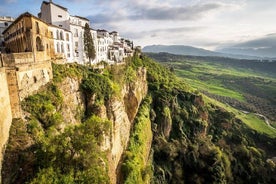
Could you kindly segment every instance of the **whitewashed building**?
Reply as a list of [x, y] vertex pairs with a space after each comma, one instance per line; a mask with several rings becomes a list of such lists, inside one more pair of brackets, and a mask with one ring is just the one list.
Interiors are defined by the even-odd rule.
[[[71, 32], [72, 36], [71, 42], [73, 59], [74, 61], [79, 63], [80, 64], [86, 64], [96, 62], [94, 61], [89, 61], [84, 51], [84, 43], [83, 39], [84, 31], [85, 24], [88, 24], [90, 27], [90, 23], [88, 19], [83, 17], [77, 16], [73, 16], [69, 14], [68, 9], [64, 7], [54, 3], [51, 1], [47, 2], [43, 0], [41, 7], [41, 12], [39, 13], [39, 17], [46, 22], [52, 25], [54, 25], [69, 31]], [[96, 40], [94, 40], [94, 43], [96, 43]], [[93, 37], [96, 39], [96, 36]], [[55, 47], [56, 49], [56, 44]]]
[[54, 3], [50, 0], [49, 2], [45, 1], [43, 1], [41, 7], [41, 11], [38, 15], [39, 18], [48, 23], [53, 25], [61, 27], [65, 29], [70, 30], [69, 22], [70, 14], [68, 13], [68, 9], [64, 7]]
[[91, 29], [90, 32], [91, 33], [94, 45], [95, 52], [96, 56], [94, 60], [89, 62], [91, 63], [89, 64], [96, 64], [100, 61], [97, 59], [97, 52], [98, 44], [97, 31], [93, 29]]
[[15, 19], [11, 17], [7, 16], [0, 16], [0, 51], [1, 53], [4, 48], [4, 35], [2, 34], [5, 29], [12, 24], [12, 23]]
[[83, 39], [84, 31], [85, 24], [86, 24], [90, 25], [89, 20], [85, 18], [77, 16], [70, 16], [70, 29], [72, 33], [73, 37], [73, 43], [74, 57], [77, 62], [81, 64], [86, 64], [88, 63], [88, 59], [85, 54], [84, 49], [84, 43]]
[[[108, 31], [100, 29], [96, 31], [92, 29], [90, 30], [94, 43], [95, 50], [96, 54], [96, 58], [92, 61], [87, 58], [84, 49], [84, 28], [87, 23], [90, 27], [90, 23], [88, 19], [83, 17], [70, 15], [67, 8], [66, 8], [54, 3], [50, 0], [49, 2], [43, 0], [41, 7], [41, 12], [39, 13], [39, 17], [46, 22], [52, 25], [54, 36], [57, 32], [64, 32], [68, 31], [71, 32], [71, 44], [66, 43], [57, 37], [54, 38], [55, 44], [55, 49], [56, 53], [64, 53], [69, 62], [74, 61], [80, 64], [96, 64], [102, 61], [112, 64], [115, 62], [121, 62], [127, 56], [131, 55], [132, 51], [132, 47], [130, 43], [120, 37], [118, 32], [114, 31], [109, 33]], [[58, 27], [63, 30], [54, 30]], [[72, 47], [72, 51], [68, 52]], [[67, 52], [64, 51], [68, 48]]]
[[60, 27], [52, 25], [49, 25], [49, 29], [51, 32], [51, 33], [53, 40], [55, 54], [57, 58], [63, 58], [67, 60], [67, 62], [74, 62], [73, 48], [72, 43], [72, 33], [69, 31]]

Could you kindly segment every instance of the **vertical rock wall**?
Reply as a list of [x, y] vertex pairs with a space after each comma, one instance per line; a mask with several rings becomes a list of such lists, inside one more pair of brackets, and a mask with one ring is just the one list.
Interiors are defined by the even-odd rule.
[[111, 100], [107, 107], [106, 106], [108, 119], [109, 119], [113, 122], [111, 135], [110, 136], [110, 142], [106, 141], [106, 143], [110, 145], [105, 145], [105, 147], [110, 149], [109, 168], [109, 175], [112, 183], [117, 183], [116, 178], [118, 174], [117, 171], [120, 166], [120, 162], [123, 154], [127, 147], [129, 141], [131, 130], [133, 123], [133, 121], [138, 111], [140, 104], [142, 100], [147, 94], [148, 89], [146, 77], [146, 68], [139, 68], [137, 72], [137, 77], [136, 81], [129, 84], [125, 84], [125, 85], [121, 93], [121, 98]]
[[[0, 173], [1, 171], [2, 162], [4, 149], [9, 136], [9, 130], [11, 125], [12, 119], [12, 114], [11, 110], [9, 93], [6, 74], [4, 68], [0, 68], [0, 86], [1, 84], [0, 91]], [[1, 174], [0, 176], [0, 184], [1, 182]]]

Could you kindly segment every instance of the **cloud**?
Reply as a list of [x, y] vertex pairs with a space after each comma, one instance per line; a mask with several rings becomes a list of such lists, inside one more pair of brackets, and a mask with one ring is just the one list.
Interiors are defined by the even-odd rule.
[[18, 1], [16, 0], [4, 0], [4, 2], [9, 4], [10, 3], [16, 3]]
[[129, 17], [132, 19], [138, 19], [161, 20], [194, 20], [202, 17], [203, 14], [210, 11], [218, 8], [222, 6], [219, 4], [198, 4], [200, 5], [196, 5], [187, 7], [178, 7], [170, 6], [164, 7], [158, 8], [160, 7], [152, 8], [140, 7], [136, 15], [132, 16]]
[[[136, 21], [139, 20], [149, 20], [147, 21], [154, 20], [160, 21], [173, 20], [178, 20], [182, 21], [195, 20], [202, 18], [208, 12], [222, 8], [225, 4], [213, 2], [209, 3], [200, 3], [193, 5], [170, 5], [176, 3], [167, 4], [169, 3], [163, 3], [156, 1], [146, 3], [142, 1], [143, 2], [133, 2], [133, 1], [125, 3], [115, 1], [105, 7], [104, 12], [88, 16], [93, 22], [98, 23], [108, 23], [117, 21], [128, 20]], [[107, 4], [103, 2], [102, 6], [106, 6]]]
[[232, 46], [232, 48], [247, 49], [252, 49], [256, 50], [260, 49], [276, 47], [276, 33], [270, 33], [272, 34], [268, 34], [263, 37], [256, 39], [245, 42]]
[[254, 56], [267, 57], [274, 57], [275, 59], [276, 55], [275, 51], [276, 49], [276, 33], [270, 33], [272, 34], [268, 34], [260, 38], [251, 40], [241, 43], [226, 47], [220, 48], [222, 49], [217, 49], [217, 51], [234, 54], [250, 55]]
[[123, 35], [127, 37], [129, 37], [133, 39], [141, 39], [147, 37], [152, 37], [150, 38], [159, 37], [167, 37], [167, 38], [171, 37], [175, 38], [180, 34], [185, 34], [199, 31], [205, 28], [203, 27], [178, 27], [174, 28], [169, 28], [159, 29], [155, 29], [144, 31], [135, 32], [135, 31], [126, 32], [122, 32]]

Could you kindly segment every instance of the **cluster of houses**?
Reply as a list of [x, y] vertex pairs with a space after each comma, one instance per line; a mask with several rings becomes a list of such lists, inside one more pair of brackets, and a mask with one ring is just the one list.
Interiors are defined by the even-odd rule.
[[102, 61], [106, 62], [110, 64], [123, 62], [124, 58], [133, 55], [133, 42], [122, 38], [119, 35], [117, 31], [110, 32], [103, 30], [95, 30], [90, 28], [90, 32], [93, 40], [96, 56], [94, 59], [89, 59], [86, 55], [84, 49], [84, 28], [87, 23], [90, 27], [90, 21], [86, 18], [78, 16], [73, 16], [69, 14], [68, 9], [57, 4], [51, 1], [42, 1], [41, 10], [37, 17], [27, 12], [20, 15], [18, 18], [14, 19], [10, 17], [0, 17], [0, 36], [1, 53], [14, 53], [31, 52], [35, 54], [41, 52], [53, 59], [59, 59], [68, 62], [76, 62], [80, 64], [96, 64]]

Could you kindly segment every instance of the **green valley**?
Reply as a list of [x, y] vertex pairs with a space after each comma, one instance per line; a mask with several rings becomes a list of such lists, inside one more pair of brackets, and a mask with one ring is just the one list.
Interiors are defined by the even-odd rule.
[[[267, 61], [263, 62], [252, 60], [242, 60], [226, 58], [212, 57], [206, 57], [188, 56], [176, 55], [165, 53], [146, 53], [151, 57], [157, 60], [166, 66], [178, 76], [182, 78], [192, 87], [196, 90], [223, 103], [220, 104], [224, 107], [227, 103], [232, 110], [231, 111], [236, 113], [248, 126], [258, 131], [263, 132], [273, 137], [276, 137], [276, 86], [276, 73], [275, 68], [276, 62], [271, 62]], [[268, 126], [264, 118], [257, 115], [255, 113], [261, 114], [267, 117], [272, 127]]]

